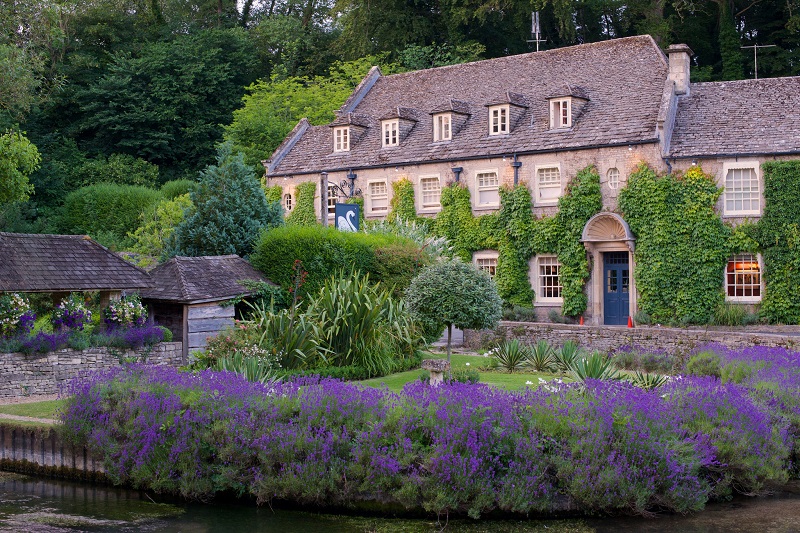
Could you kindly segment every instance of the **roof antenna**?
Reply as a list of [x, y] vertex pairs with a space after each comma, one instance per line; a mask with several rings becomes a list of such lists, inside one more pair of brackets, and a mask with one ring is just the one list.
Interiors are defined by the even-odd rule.
[[754, 51], [754, 79], [758, 79], [757, 66], [757, 49], [762, 48], [774, 47], [777, 45], [762, 45], [742, 46], [739, 48], [743, 49], [747, 49], [752, 48]]
[[539, 12], [532, 12], [531, 23], [532, 23], [531, 34], [531, 39], [526, 41], [527, 43], [536, 42], [536, 51], [539, 52], [539, 42], [546, 42], [546, 39], [540, 39], [541, 34], [540, 31]]

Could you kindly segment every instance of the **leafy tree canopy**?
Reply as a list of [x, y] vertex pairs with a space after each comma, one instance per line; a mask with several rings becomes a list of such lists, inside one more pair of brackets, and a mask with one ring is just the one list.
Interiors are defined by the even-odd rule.
[[28, 178], [31, 173], [38, 168], [41, 159], [37, 148], [20, 132], [9, 130], [0, 137], [0, 210], [11, 203], [26, 201], [34, 190]]

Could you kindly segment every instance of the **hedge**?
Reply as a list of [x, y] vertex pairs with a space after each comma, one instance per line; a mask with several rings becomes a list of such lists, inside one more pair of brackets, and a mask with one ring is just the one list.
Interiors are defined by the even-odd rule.
[[373, 281], [380, 281], [393, 288], [395, 294], [401, 294], [412, 278], [428, 261], [421, 249], [414, 243], [404, 238], [391, 235], [372, 235], [360, 233], [350, 233], [320, 226], [294, 226], [288, 225], [262, 234], [250, 259], [252, 264], [272, 281], [287, 290], [292, 286], [293, 267], [296, 260], [301, 261], [304, 269], [308, 274], [302, 290], [304, 294], [313, 294], [319, 291], [325, 280], [332, 274], [339, 271], [368, 273]]

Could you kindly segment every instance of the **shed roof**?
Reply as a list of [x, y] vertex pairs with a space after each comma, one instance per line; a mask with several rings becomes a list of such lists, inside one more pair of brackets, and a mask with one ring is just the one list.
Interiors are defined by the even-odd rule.
[[87, 236], [75, 235], [22, 234], [0, 232], [0, 291], [11, 292], [54, 292], [100, 290], [132, 290], [145, 288], [151, 286], [151, 280], [145, 271], [127, 262]]
[[243, 280], [269, 281], [266, 277], [238, 255], [224, 255], [226, 256], [175, 257], [153, 269], [150, 274], [153, 280], [153, 288], [141, 292], [141, 298], [146, 299], [184, 303], [195, 303], [225, 300], [252, 292], [238, 282]]
[[691, 84], [689, 96], [679, 98], [670, 151], [671, 157], [693, 157], [736, 156], [796, 153], [800, 152], [800, 77], [786, 77], [765, 79], [699, 83]]
[[[569, 150], [597, 146], [657, 142], [657, 119], [667, 72], [667, 59], [650, 36], [638, 36], [386, 76], [373, 70], [340, 111], [340, 117], [333, 124], [344, 122], [343, 111], [351, 111], [358, 114], [367, 131], [350, 151], [334, 152], [330, 127], [312, 126], [294, 131], [268, 162], [270, 175], [284, 175], [353, 168], [389, 166], [526, 152]], [[399, 148], [382, 148], [378, 118], [395, 106], [419, 110], [419, 120]], [[589, 99], [571, 128], [550, 130], [548, 98], [566, 87], [580, 87], [582, 98]], [[509, 135], [489, 136], [487, 104], [496, 103], [498, 95], [510, 95], [527, 106]], [[442, 110], [442, 103], [457, 100], [459, 109], [471, 109], [473, 113], [450, 142], [432, 142], [432, 114]]]

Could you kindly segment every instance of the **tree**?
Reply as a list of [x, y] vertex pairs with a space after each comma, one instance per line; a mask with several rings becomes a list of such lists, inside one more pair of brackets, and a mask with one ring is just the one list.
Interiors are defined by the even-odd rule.
[[250, 40], [242, 29], [208, 30], [196, 34], [177, 37], [174, 41], [146, 44], [137, 55], [118, 53], [100, 80], [77, 95], [81, 108], [79, 145], [91, 153], [106, 154], [119, 153], [141, 158], [158, 166], [171, 179], [202, 168], [213, 161], [213, 146], [222, 139], [222, 124], [230, 123], [232, 111], [240, 104], [245, 86], [253, 82], [255, 62], [250, 51]]
[[413, 279], [406, 292], [406, 301], [412, 314], [423, 322], [432, 322], [445, 325], [448, 329], [447, 360], [450, 362], [452, 327], [475, 329], [494, 328], [497, 324], [502, 314], [502, 302], [494, 282], [487, 273], [470, 264], [456, 258], [431, 265], [423, 269], [417, 277]]
[[35, 145], [30, 142], [22, 133], [9, 130], [0, 137], [0, 208], [3, 208], [15, 202], [25, 202], [33, 191], [33, 187], [28, 180], [29, 175], [37, 169], [40, 163], [40, 155]]
[[308, 118], [312, 125], [322, 125], [335, 119], [334, 111], [340, 107], [373, 65], [380, 65], [384, 75], [398, 69], [397, 65], [386, 63], [385, 56], [369, 56], [359, 60], [333, 64], [327, 77], [295, 77], [284, 79], [259, 80], [247, 88], [248, 94], [243, 99], [244, 106], [233, 112], [233, 122], [225, 128], [225, 139], [233, 143], [233, 148], [245, 155], [246, 162], [254, 168], [260, 168], [260, 161], [270, 156], [301, 118]]
[[242, 154], [232, 155], [230, 143], [225, 143], [218, 148], [217, 164], [208, 167], [201, 172], [198, 186], [189, 193], [195, 207], [177, 227], [171, 237], [168, 256], [180, 255], [193, 256], [235, 254], [246, 256], [253, 250], [254, 242], [262, 230], [283, 225], [283, 210], [279, 203], [268, 203], [258, 180], [250, 168], [246, 165]]
[[191, 209], [192, 203], [188, 193], [169, 199], [164, 199], [147, 209], [142, 215], [143, 222], [135, 232], [127, 235], [135, 241], [130, 248], [132, 252], [146, 256], [139, 261], [139, 266], [149, 266], [152, 262], [152, 258], [160, 258], [164, 253], [166, 244], [177, 226], [184, 220], [185, 212]]

